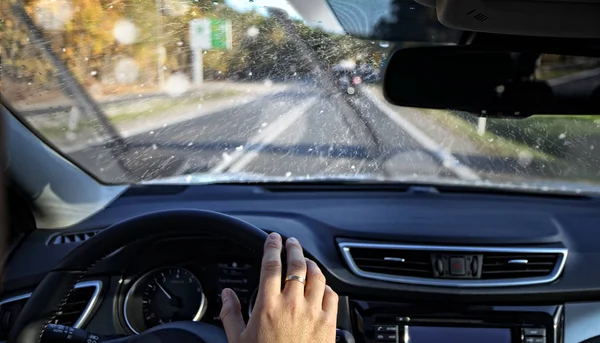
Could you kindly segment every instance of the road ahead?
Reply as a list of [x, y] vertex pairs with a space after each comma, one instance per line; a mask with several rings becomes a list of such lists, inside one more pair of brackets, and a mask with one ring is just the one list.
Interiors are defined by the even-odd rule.
[[199, 172], [247, 172], [279, 177], [329, 176], [344, 174], [372, 174], [386, 176], [429, 176], [464, 177], [446, 157], [438, 152], [432, 142], [423, 139], [415, 129], [398, 122], [375, 102], [363, 94], [349, 98], [338, 95], [327, 98], [322, 96], [316, 89], [308, 87], [302, 90], [295, 89], [262, 96], [246, 103], [225, 108], [187, 120], [161, 126], [126, 138], [129, 148], [119, 164], [103, 146], [93, 146], [69, 153], [74, 159], [91, 169], [91, 163], [103, 165], [102, 178], [120, 180], [126, 173], [137, 179], [152, 179]]

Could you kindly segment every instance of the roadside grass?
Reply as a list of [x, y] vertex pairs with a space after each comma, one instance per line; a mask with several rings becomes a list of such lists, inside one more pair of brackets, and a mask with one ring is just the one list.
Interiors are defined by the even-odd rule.
[[[151, 99], [131, 104], [107, 105], [103, 108], [111, 124], [118, 126], [129, 124], [133, 124], [140, 121], [151, 121], [155, 119], [161, 118], [171, 112], [203, 104], [204, 102], [211, 101], [238, 96], [242, 92], [234, 90], [221, 90], [191, 97], [187, 97], [164, 99]], [[31, 123], [43, 136], [52, 141], [64, 139], [68, 131], [66, 120], [38, 123]], [[93, 133], [102, 131], [95, 119], [87, 121], [80, 121], [77, 130], [78, 133], [85, 132]]]
[[120, 125], [141, 120], [151, 120], [155, 118], [164, 116], [167, 110], [171, 111], [180, 109], [194, 105], [199, 105], [207, 101], [218, 100], [239, 95], [241, 92], [233, 90], [225, 90], [208, 93], [200, 96], [168, 99], [151, 99], [139, 109], [134, 106], [130, 105], [115, 109], [115, 108], [110, 109], [109, 119], [113, 124]]
[[474, 143], [480, 151], [491, 156], [496, 156], [517, 158], [524, 152], [529, 153], [533, 158], [547, 161], [556, 162], [556, 157], [537, 150], [526, 144], [515, 141], [488, 131], [481, 135], [477, 134], [476, 125], [463, 117], [470, 114], [465, 114], [460, 116], [447, 110], [421, 109], [426, 115], [438, 123], [459, 135], [464, 136], [470, 141]]
[[577, 148], [586, 150], [591, 148], [594, 149], [594, 145], [600, 143], [600, 116], [590, 115], [579, 115], [575, 116], [557, 115], [540, 115], [518, 120], [498, 119], [488, 119], [487, 126], [488, 131], [492, 133], [510, 140], [533, 147], [537, 150], [558, 157], [564, 157], [573, 153]]

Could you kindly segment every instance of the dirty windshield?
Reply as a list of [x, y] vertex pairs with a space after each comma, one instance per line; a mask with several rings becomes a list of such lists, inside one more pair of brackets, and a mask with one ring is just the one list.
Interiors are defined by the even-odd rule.
[[[370, 1], [307, 1], [264, 0], [9, 0], [1, 2], [0, 88], [3, 101], [28, 126], [55, 149], [104, 183], [187, 183], [326, 180], [331, 179], [416, 182], [438, 184], [489, 185], [572, 192], [596, 192], [600, 190], [600, 116], [536, 116], [523, 120], [485, 119], [458, 112], [397, 107], [386, 102], [381, 93], [381, 73], [392, 50], [416, 44], [453, 44], [460, 32], [441, 30], [433, 14], [415, 2], [403, 9], [405, 18], [414, 12], [414, 18], [401, 28], [406, 33], [414, 32], [413, 38], [433, 38], [428, 42], [364, 40], [344, 29], [365, 22], [375, 9], [364, 10], [359, 6]], [[581, 81], [600, 83], [600, 63], [595, 60], [546, 56], [540, 63], [540, 78], [547, 78], [557, 87], [577, 86]], [[380, 27], [395, 20], [388, 14], [377, 17]]]

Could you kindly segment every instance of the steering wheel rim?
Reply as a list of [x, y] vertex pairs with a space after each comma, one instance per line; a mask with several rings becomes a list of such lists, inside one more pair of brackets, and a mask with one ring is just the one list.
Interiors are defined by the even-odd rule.
[[[76, 283], [80, 281], [92, 267], [115, 251], [141, 238], [164, 234], [171, 228], [176, 228], [177, 234], [197, 234], [207, 233], [213, 235], [217, 232], [219, 237], [225, 237], [254, 251], [258, 254], [262, 253], [263, 245], [267, 235], [264, 231], [246, 222], [228, 215], [211, 211], [191, 209], [180, 209], [155, 212], [131, 218], [112, 225], [81, 244], [70, 252], [47, 274], [34, 291], [21, 312], [10, 333], [7, 343], [26, 343], [39, 342], [47, 325], [53, 320], [66, 302]], [[212, 337], [208, 340], [198, 337], [206, 342], [215, 341], [216, 337]]]

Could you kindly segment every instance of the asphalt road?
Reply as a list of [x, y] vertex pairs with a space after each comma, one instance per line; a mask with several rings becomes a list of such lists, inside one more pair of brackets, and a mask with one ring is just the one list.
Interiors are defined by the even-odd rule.
[[327, 98], [320, 95], [318, 89], [307, 87], [306, 89], [280, 92], [276, 94], [262, 96], [246, 104], [223, 109], [210, 114], [145, 132], [126, 138], [129, 148], [117, 160], [115, 152], [100, 146], [94, 146], [70, 153], [73, 158], [85, 167], [96, 170], [101, 165], [100, 175], [103, 179], [116, 181], [132, 180], [147, 180], [185, 174], [210, 172], [219, 173], [256, 173], [277, 177], [310, 177], [364, 174], [388, 176], [442, 177], [460, 177], [437, 155], [411, 132], [394, 121], [375, 103], [361, 93], [349, 98], [339, 95]]

